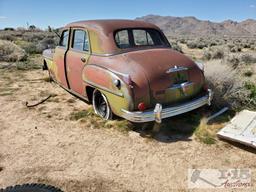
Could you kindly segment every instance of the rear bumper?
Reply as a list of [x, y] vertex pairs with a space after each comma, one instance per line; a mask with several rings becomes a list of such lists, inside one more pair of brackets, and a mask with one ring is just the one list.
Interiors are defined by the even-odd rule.
[[146, 111], [144, 112], [138, 111], [132, 112], [122, 109], [122, 117], [132, 122], [136, 122], [139, 123], [155, 121], [161, 124], [161, 120], [170, 117], [185, 113], [201, 107], [205, 105], [211, 105], [211, 101], [213, 96], [212, 90], [208, 89], [208, 93], [205, 95], [201, 97], [182, 104], [175, 106], [173, 106], [164, 108], [163, 109], [161, 104], [156, 104], [155, 109]]

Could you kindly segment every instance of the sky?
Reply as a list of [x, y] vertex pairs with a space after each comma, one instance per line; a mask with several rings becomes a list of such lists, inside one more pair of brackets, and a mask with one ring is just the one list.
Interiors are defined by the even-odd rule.
[[91, 1], [83, 0], [4, 0], [0, 0], [0, 28], [11, 27], [25, 27], [28, 25], [34, 25], [41, 28], [46, 29], [49, 25], [55, 28], [63, 26], [71, 22], [79, 20], [100, 19], [134, 19], [134, 18], [150, 14], [166, 16], [177, 16], [181, 17], [186, 16], [194, 16], [202, 20], [208, 20], [216, 22], [220, 22], [229, 19], [237, 21], [245, 20], [249, 18], [256, 19], [256, 0], [101, 0], [89, 0]]

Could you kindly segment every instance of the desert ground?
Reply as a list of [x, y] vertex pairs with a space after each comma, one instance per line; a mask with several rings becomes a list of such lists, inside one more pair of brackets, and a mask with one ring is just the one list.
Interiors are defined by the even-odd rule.
[[[215, 143], [211, 145], [201, 142], [196, 138], [190, 125], [200, 126], [200, 121], [184, 123], [184, 119], [194, 119], [195, 115], [200, 115], [200, 120], [207, 109], [197, 110], [182, 116], [172, 118], [162, 127], [153, 131], [142, 130], [141, 125], [127, 126], [124, 120], [118, 120], [107, 122], [100, 120], [93, 114], [79, 115], [81, 111], [91, 111], [91, 107], [68, 93], [54, 83], [48, 82], [48, 73], [40, 70], [19, 71], [11, 68], [0, 69], [0, 168], [0, 188], [23, 183], [40, 182], [56, 186], [67, 192], [102, 191], [187, 191], [187, 173], [189, 168], [251, 168], [254, 176], [256, 171], [255, 160], [255, 151], [240, 145], [235, 145], [216, 139]], [[51, 94], [53, 96], [45, 103], [29, 109], [25, 105], [26, 100], [31, 104], [35, 103]], [[208, 130], [224, 126], [225, 122], [218, 121], [207, 126]], [[256, 190], [254, 187], [247, 191]], [[256, 177], [252, 177], [254, 182]]]

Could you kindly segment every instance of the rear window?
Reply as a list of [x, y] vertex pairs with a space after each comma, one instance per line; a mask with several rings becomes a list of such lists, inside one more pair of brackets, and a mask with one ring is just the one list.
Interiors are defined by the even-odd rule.
[[139, 47], [148, 46], [152, 47], [157, 46], [164, 46], [169, 47], [169, 44], [163, 35], [158, 31], [154, 29], [123, 29], [125, 30], [120, 30], [115, 33], [115, 40], [118, 47], [123, 49], [124, 48], [128, 48]]

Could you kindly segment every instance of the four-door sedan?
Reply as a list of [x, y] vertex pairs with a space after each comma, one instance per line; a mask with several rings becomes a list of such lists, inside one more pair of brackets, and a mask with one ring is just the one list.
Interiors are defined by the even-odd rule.
[[211, 90], [207, 88], [203, 71], [203, 65], [194, 62], [182, 54], [173, 50], [167, 39], [161, 30], [156, 26], [152, 24], [140, 21], [128, 20], [92, 20], [90, 21], [82, 21], [69, 24], [63, 28], [59, 44], [54, 50], [47, 49], [43, 52], [44, 60], [44, 64], [43, 68], [48, 70], [52, 79], [69, 92], [86, 101], [92, 103], [96, 114], [105, 119], [111, 119], [114, 114], [133, 122], [143, 122], [156, 121], [160, 123], [162, 119], [184, 113], [198, 108], [202, 106], [211, 104], [212, 94]]

